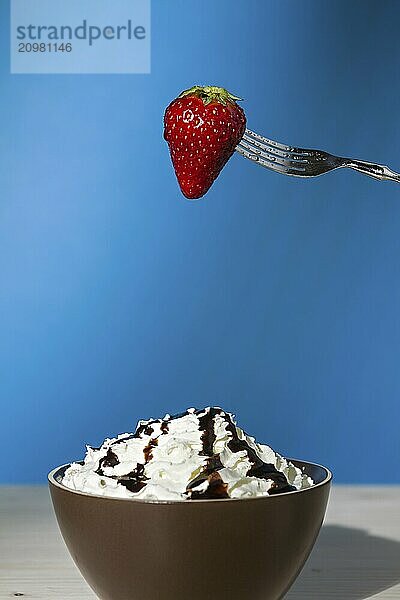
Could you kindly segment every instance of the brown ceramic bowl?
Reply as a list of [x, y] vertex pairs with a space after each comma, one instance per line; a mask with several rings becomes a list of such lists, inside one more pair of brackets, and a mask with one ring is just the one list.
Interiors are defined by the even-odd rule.
[[324, 518], [332, 477], [327, 468], [314, 464], [293, 460], [294, 464], [302, 469], [314, 479], [316, 485], [307, 489], [266, 497], [238, 500], [199, 500], [183, 502], [153, 502], [133, 499], [107, 498], [70, 490], [60, 483], [67, 465], [53, 470], [49, 475], [50, 491], [59, 526], [70, 553], [85, 579], [100, 599], [105, 600], [259, 600], [278, 600], [287, 592], [302, 568], [313, 546]]

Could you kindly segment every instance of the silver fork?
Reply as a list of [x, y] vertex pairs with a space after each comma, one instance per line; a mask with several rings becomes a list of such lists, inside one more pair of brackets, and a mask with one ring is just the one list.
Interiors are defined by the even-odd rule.
[[285, 175], [300, 177], [315, 177], [335, 169], [347, 167], [379, 180], [388, 180], [400, 182], [400, 174], [385, 166], [359, 160], [334, 156], [324, 151], [298, 148], [279, 143], [266, 138], [246, 128], [244, 136], [236, 148], [236, 151], [248, 159], [264, 167]]

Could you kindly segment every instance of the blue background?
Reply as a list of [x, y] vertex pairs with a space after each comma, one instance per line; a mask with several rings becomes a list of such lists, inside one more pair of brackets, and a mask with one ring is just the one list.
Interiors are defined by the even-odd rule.
[[0, 374], [2, 449], [1, 482], [43, 482], [49, 468], [82, 455], [84, 442], [96, 444], [106, 436], [132, 429], [138, 418], [216, 403], [236, 413], [241, 426], [288, 455], [327, 463], [339, 482], [398, 482], [400, 397], [400, 187], [344, 170], [311, 181], [288, 178], [267, 171], [235, 155], [204, 199], [188, 203], [179, 193], [162, 133], [163, 108], [179, 92], [195, 83], [223, 85], [243, 98], [249, 126], [277, 140], [388, 164], [400, 171], [400, 35], [400, 2], [393, 0], [311, 1], [152, 0], [152, 75], [102, 76], [21, 76], [9, 74], [8, 4], [1, 1], [0, 162]]

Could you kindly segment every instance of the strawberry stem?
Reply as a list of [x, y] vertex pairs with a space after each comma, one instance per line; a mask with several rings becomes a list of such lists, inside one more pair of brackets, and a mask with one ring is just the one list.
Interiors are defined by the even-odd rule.
[[242, 99], [232, 94], [224, 88], [215, 86], [194, 86], [189, 89], [182, 92], [179, 96], [179, 98], [189, 96], [195, 96], [201, 99], [205, 105], [207, 105], [213, 102], [217, 102], [225, 105], [228, 103], [234, 104]]

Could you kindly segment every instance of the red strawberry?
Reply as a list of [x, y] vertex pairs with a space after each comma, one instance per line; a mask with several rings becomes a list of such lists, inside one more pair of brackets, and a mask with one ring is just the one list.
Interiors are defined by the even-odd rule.
[[243, 110], [235, 101], [240, 99], [231, 94], [223, 88], [211, 86], [195, 86], [183, 92], [167, 107], [164, 117], [164, 138], [168, 143], [174, 168], [182, 193], [189, 199], [199, 198], [206, 193], [222, 169], [233, 153], [244, 133], [246, 125], [246, 118]]

